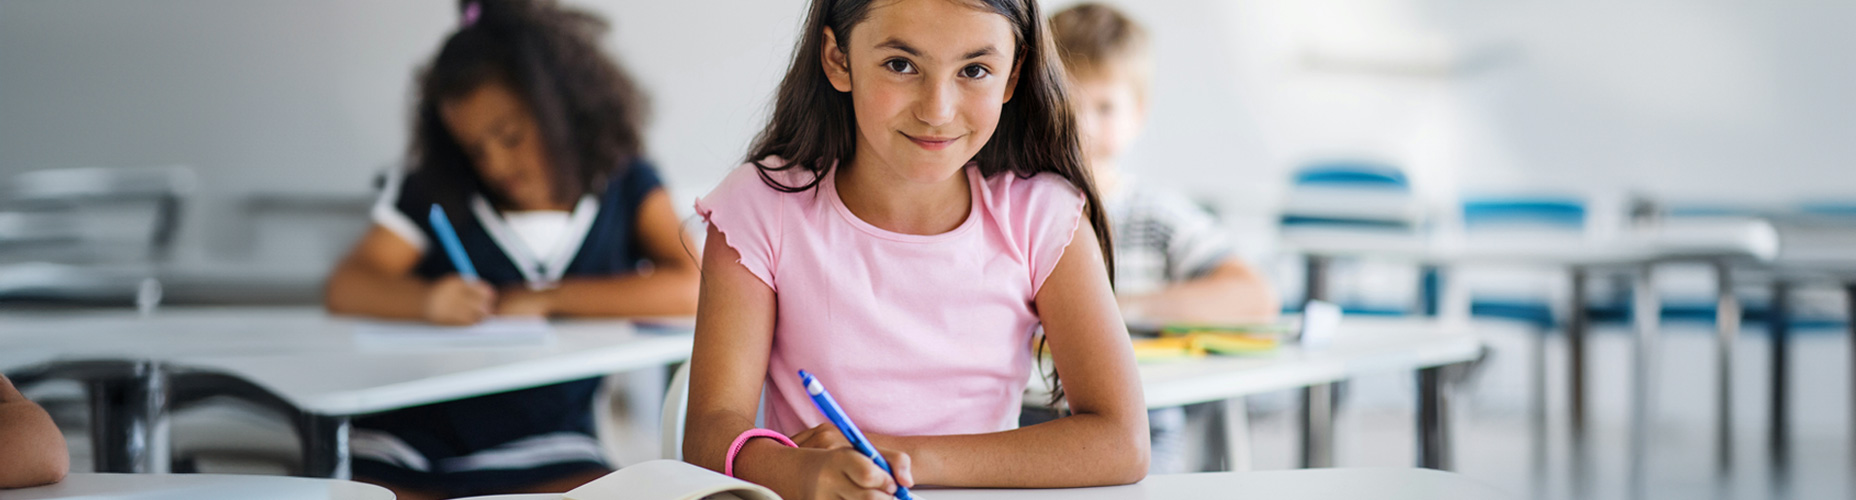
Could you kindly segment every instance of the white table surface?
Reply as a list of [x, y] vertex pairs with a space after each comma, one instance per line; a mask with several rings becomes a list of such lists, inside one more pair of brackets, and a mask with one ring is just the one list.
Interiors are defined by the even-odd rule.
[[1825, 278], [1841, 280], [1856, 279], [1856, 224], [1842, 223], [1838, 224], [1793, 222], [1779, 224], [1779, 232], [1783, 245], [1782, 251], [1769, 268], [1787, 278]]
[[265, 387], [303, 410], [326, 415], [363, 414], [663, 365], [688, 358], [693, 340], [686, 328], [636, 328], [626, 321], [554, 321], [551, 342], [510, 345], [426, 345], [383, 347], [356, 341], [356, 319], [329, 316], [317, 308], [293, 308], [168, 308], [144, 318], [134, 313], [12, 313], [0, 315], [0, 346], [0, 370], [56, 360], [113, 359], [150, 359], [174, 366], [226, 372]]
[[1331, 344], [1317, 351], [1288, 344], [1266, 356], [1232, 356], [1214, 355], [1180, 360], [1142, 363], [1139, 367], [1146, 401], [1149, 408], [1161, 408], [1228, 399], [1247, 395], [1334, 382], [1365, 374], [1414, 370], [1469, 361], [1479, 356], [1482, 345], [1473, 330], [1477, 323], [1418, 318], [1347, 317], [1343, 319]]
[[[1348, 317], [1343, 320], [1332, 343], [1319, 350], [1288, 344], [1271, 353], [1260, 355], [1221, 355], [1142, 362], [1138, 365], [1146, 404], [1149, 409], [1172, 407], [1230, 399], [1260, 393], [1331, 383], [1366, 374], [1415, 370], [1475, 360], [1483, 346], [1474, 331], [1483, 323], [1412, 317]], [[1024, 400], [1029, 403], [1048, 401], [1050, 392], [1041, 373], [1034, 372]]]
[[9, 500], [72, 499], [97, 500], [196, 500], [219, 499], [315, 500], [392, 500], [396, 497], [387, 489], [372, 485], [348, 481], [291, 477], [242, 475], [190, 474], [111, 474], [73, 473], [60, 483], [54, 485], [14, 490], [0, 490], [0, 497]]
[[[1211, 498], [1239, 498], [1249, 500], [1498, 500], [1519, 498], [1461, 474], [1427, 469], [1367, 468], [1329, 468], [1274, 471], [1201, 473], [1151, 476], [1134, 485], [1094, 488], [994, 490], [915, 489], [918, 497], [928, 500], [1165, 500]], [[561, 500], [558, 494], [474, 497], [468, 500]]]
[[1771, 223], [1760, 219], [1704, 219], [1668, 221], [1648, 228], [1631, 230], [1607, 237], [1549, 231], [1488, 231], [1470, 235], [1437, 233], [1424, 235], [1351, 229], [1297, 228], [1284, 230], [1280, 238], [1288, 252], [1353, 257], [1365, 256], [1453, 264], [1500, 264], [1511, 263], [1573, 265], [1627, 265], [1674, 258], [1740, 257], [1769, 262], [1780, 254], [1779, 234]]

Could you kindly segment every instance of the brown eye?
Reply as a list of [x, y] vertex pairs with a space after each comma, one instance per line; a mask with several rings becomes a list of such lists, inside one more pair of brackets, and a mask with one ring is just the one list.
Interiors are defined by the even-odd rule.
[[914, 66], [909, 61], [902, 59], [890, 59], [883, 63], [884, 67], [894, 72], [902, 74], [913, 74], [915, 70]]
[[960, 76], [973, 79], [979, 79], [991, 75], [990, 70], [983, 66], [975, 64], [964, 67], [960, 72]]

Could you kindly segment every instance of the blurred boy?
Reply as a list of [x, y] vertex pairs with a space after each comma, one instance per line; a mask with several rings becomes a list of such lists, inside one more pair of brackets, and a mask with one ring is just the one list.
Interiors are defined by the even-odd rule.
[[[1085, 2], [1054, 14], [1050, 24], [1060, 57], [1068, 73], [1083, 139], [1083, 154], [1101, 190], [1114, 241], [1117, 297], [1125, 317], [1132, 322], [1152, 324], [1189, 323], [1239, 324], [1276, 321], [1280, 302], [1264, 277], [1239, 258], [1232, 238], [1217, 226], [1216, 221], [1181, 193], [1156, 189], [1121, 174], [1119, 160], [1144, 124], [1151, 67], [1147, 31], [1111, 6]], [[1150, 473], [1186, 473], [1183, 408], [1151, 410], [1152, 454]]]
[[1083, 140], [1083, 153], [1101, 190], [1114, 236], [1118, 300], [1130, 321], [1169, 323], [1250, 323], [1275, 321], [1281, 305], [1265, 278], [1237, 256], [1233, 239], [1217, 226], [1216, 221], [1182, 194], [1148, 186], [1121, 173], [1119, 159], [1144, 126], [1151, 64], [1146, 30], [1116, 10], [1100, 4], [1082, 3], [1054, 14], [1050, 23], [1058, 51], [1071, 78], [1072, 101], [1076, 104]]
[[25, 399], [4, 375], [0, 375], [0, 489], [28, 487], [54, 483], [62, 480], [68, 471], [69, 465], [65, 441], [47, 413], [37, 405]]

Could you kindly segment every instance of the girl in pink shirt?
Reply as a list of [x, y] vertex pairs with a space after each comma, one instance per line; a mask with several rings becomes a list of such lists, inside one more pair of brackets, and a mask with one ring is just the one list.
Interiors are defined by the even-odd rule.
[[[684, 451], [688, 461], [771, 487], [788, 499], [889, 497], [898, 483], [974, 487], [1073, 487], [1130, 483], [1144, 477], [1148, 456], [1147, 422], [1134, 361], [1109, 283], [1109, 241], [1098, 198], [1082, 163], [1059, 68], [1034, 0], [814, 0], [794, 61], [779, 89], [773, 115], [747, 160], [696, 206], [709, 223]], [[1033, 361], [1032, 337], [1041, 327], [1074, 416], [1022, 429], [1015, 424]], [[894, 479], [852, 449], [811, 403], [796, 374], [801, 368], [816, 374], [896, 469]], [[764, 398], [767, 427], [798, 442], [796, 449], [773, 437], [756, 438], [756, 412]]]

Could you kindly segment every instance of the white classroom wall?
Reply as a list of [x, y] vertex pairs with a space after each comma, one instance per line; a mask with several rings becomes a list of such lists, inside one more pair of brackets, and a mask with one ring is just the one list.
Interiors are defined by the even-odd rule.
[[[1146, 0], [1117, 2], [1154, 30], [1157, 68], [1150, 127], [1126, 163], [1151, 180], [1187, 187], [1194, 195], [1237, 213], [1266, 210], [1279, 200], [1288, 170], [1313, 157], [1369, 157], [1405, 165], [1427, 195], [1445, 199], [1461, 191], [1515, 189], [1641, 192], [1675, 198], [1774, 202], [1829, 196], [1856, 197], [1856, 98], [1856, 61], [1842, 49], [1856, 45], [1856, 32], [1840, 29], [1856, 10], [1849, 2], [1591, 2], [1427, 0]], [[201, 172], [201, 202], [184, 227], [183, 259], [237, 259], [235, 202], [252, 193], [358, 194], [366, 192], [371, 173], [396, 161], [404, 148], [411, 74], [455, 23], [455, 3], [446, 1], [302, 0], [0, 0], [0, 175], [54, 167], [183, 164]], [[607, 43], [654, 96], [650, 149], [683, 199], [700, 193], [736, 163], [763, 118], [769, 95], [783, 70], [806, 2], [795, 0], [642, 1], [570, 1], [605, 13], [616, 25]]]

